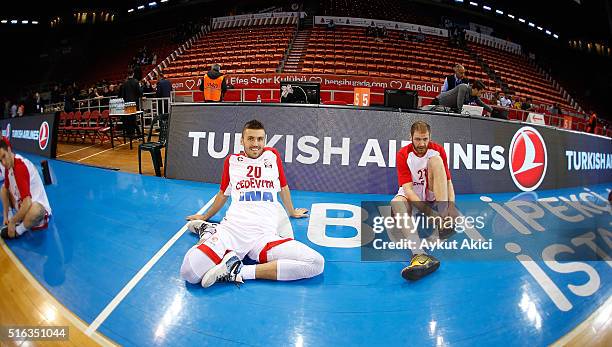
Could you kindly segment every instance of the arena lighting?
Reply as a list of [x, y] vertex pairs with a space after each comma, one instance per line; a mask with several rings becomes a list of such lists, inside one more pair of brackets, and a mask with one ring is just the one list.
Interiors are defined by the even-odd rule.
[[18, 22], [18, 20], [11, 20], [11, 24], [17, 24]]
[[163, 3], [168, 2], [168, 0], [162, 0], [159, 2]]
[[491, 7], [484, 5], [483, 4], [483, 9], [489, 11], [491, 11]]
[[523, 19], [521, 18], [517, 19], [519, 20], [519, 22], [523, 23], [527, 22]]
[[551, 35], [552, 34], [551, 31], [547, 30], [544, 32], [548, 35]]
[[8, 21], [6, 20], [1, 20], [0, 22], [3, 24], [7, 24]]
[[553, 36], [556, 40], [557, 39], [560, 37], [556, 34], [553, 34]]
[[502, 15], [503, 13], [504, 15], [504, 12], [500, 10], [499, 10], [494, 11], [498, 14]]
[[507, 14], [508, 17], [512, 19], [515, 19], [515, 16], [511, 14]]
[[21, 23], [23, 24], [27, 24], [30, 22], [27, 20], [22, 20]]
[[145, 8], [145, 6], [143, 5], [141, 5], [136, 8], [140, 10], [141, 10]]
[[36, 25], [40, 23], [37, 21], [32, 21], [31, 24]]
[[126, 12], [130, 13], [134, 11], [133, 7], [132, 9], [130, 9]]
[[461, 0], [455, 0], [455, 2], [459, 3], [463, 3], [465, 1]]
[[157, 5], [157, 3], [155, 2], [150, 2], [149, 1], [148, 6], [152, 7]]
[[543, 30], [543, 28], [539, 26], [536, 28], [541, 31]]
[[473, 2], [468, 3], [472, 6], [478, 6], [478, 3], [474, 2]]
[[530, 22], [527, 24], [531, 27], [535, 27], [535, 24], [531, 22]]

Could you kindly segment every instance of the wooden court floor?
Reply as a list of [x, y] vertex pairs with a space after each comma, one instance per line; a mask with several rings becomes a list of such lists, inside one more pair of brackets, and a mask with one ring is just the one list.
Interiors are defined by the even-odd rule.
[[[46, 291], [23, 266], [1, 239], [0, 241], [0, 327], [16, 325], [35, 326], [68, 326], [70, 333], [69, 341], [53, 341], [37, 342], [17, 340], [0, 341], [0, 346], [84, 346], [113, 345], [112, 341], [97, 333], [88, 337], [84, 332], [88, 324], [83, 322]], [[76, 143], [62, 143], [58, 144], [57, 159], [119, 170], [134, 173], [138, 173], [138, 163], [137, 159], [138, 143], [134, 142], [133, 149], [129, 150], [129, 145], [119, 142], [113, 149], [110, 144], [98, 145]], [[605, 304], [571, 332], [554, 344], [563, 346], [608, 346], [612, 338], [612, 298]], [[143, 152], [143, 174], [154, 175], [152, 161], [148, 152]]]
[[[67, 161], [113, 169], [117, 169], [125, 172], [138, 173], [138, 142], [134, 140], [132, 149], [130, 149], [129, 142], [125, 144], [118, 140], [113, 149], [109, 143], [91, 145], [91, 143], [76, 143], [72, 142], [68, 143], [59, 143], [57, 149], [57, 159]], [[142, 151], [142, 172], [146, 175], [155, 175], [150, 154], [150, 152]], [[162, 159], [164, 154], [164, 150], [162, 150]]]

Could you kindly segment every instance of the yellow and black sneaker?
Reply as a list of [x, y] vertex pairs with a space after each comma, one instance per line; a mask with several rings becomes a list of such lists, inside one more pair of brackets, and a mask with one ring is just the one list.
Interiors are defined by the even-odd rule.
[[440, 265], [440, 261], [434, 257], [430, 255], [424, 254], [413, 254], [409, 265], [402, 270], [401, 274], [404, 279], [412, 281], [420, 279], [437, 270]]

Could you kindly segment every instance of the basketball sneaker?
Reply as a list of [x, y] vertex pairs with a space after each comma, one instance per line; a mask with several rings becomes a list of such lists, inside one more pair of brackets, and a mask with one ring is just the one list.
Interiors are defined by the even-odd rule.
[[202, 287], [207, 288], [217, 282], [231, 282], [237, 285], [244, 283], [242, 277], [239, 273], [243, 264], [234, 251], [232, 251], [227, 253], [219, 264], [215, 266], [205, 273], [201, 282]]
[[424, 254], [413, 254], [409, 265], [402, 270], [401, 274], [404, 279], [412, 281], [420, 279], [431, 273], [435, 271], [439, 268], [440, 264], [439, 260], [434, 257], [430, 255]]
[[193, 220], [187, 223], [187, 227], [189, 231], [197, 235], [198, 235], [199, 239], [204, 241], [214, 234], [216, 231], [216, 227], [219, 223], [211, 223], [206, 221], [200, 220]]

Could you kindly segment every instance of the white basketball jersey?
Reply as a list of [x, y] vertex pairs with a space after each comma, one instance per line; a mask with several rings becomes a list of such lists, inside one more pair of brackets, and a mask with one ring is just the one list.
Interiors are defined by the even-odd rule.
[[427, 193], [427, 189], [434, 189], [429, 187], [427, 167], [428, 160], [432, 157], [439, 156], [442, 158], [448, 179], [451, 179], [447, 158], [444, 148], [440, 145], [430, 140], [426, 153], [422, 156], [418, 156], [415, 151], [412, 143], [400, 149], [396, 158], [398, 177], [398, 182], [400, 189], [406, 183], [412, 183], [412, 189], [422, 201], [429, 201]]
[[226, 159], [220, 188], [226, 195], [230, 195], [232, 200], [229, 208], [222, 223], [228, 224], [232, 230], [251, 233], [276, 233], [278, 228], [279, 212], [284, 211], [278, 201], [278, 192], [287, 184], [280, 156], [275, 148], [266, 147], [260, 157], [256, 159], [249, 158], [243, 153], [230, 155]]
[[4, 184], [14, 199], [17, 204], [18, 209], [21, 205], [22, 201], [27, 197], [30, 197], [32, 201], [40, 203], [46, 210], [49, 216], [52, 213], [51, 209], [44, 187], [42, 180], [37, 169], [32, 162], [18, 154], [15, 154], [15, 156], [13, 168], [6, 170], [5, 168], [5, 177]]

